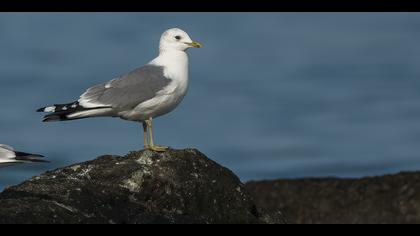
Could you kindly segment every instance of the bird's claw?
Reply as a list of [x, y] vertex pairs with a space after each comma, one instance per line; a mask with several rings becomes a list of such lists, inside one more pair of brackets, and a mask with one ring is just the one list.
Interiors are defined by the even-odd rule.
[[169, 147], [154, 145], [147, 145], [145, 148], [152, 151], [159, 152], [164, 152], [168, 150], [169, 148]]

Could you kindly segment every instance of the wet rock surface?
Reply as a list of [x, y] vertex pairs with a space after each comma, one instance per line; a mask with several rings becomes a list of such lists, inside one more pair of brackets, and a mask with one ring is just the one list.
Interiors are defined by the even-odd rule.
[[304, 223], [308, 224], [317, 223], [329, 224], [333, 223], [340, 224], [354, 224], [358, 223], [365, 224], [376, 223], [383, 224], [388, 223], [392, 224], [399, 223], [420, 223], [420, 172], [406, 172], [401, 174], [355, 179], [348, 179], [326, 178], [266, 181], [250, 182], [246, 184], [246, 189], [250, 192], [259, 208], [269, 211], [280, 211], [287, 216], [288, 223]]
[[261, 215], [256, 208], [253, 201], [238, 178], [229, 170], [212, 161], [195, 149], [171, 150], [164, 153], [157, 153], [149, 151], [133, 152], [124, 157], [116, 156], [103, 156], [94, 160], [51, 171], [31, 179], [21, 184], [7, 189], [0, 194], [0, 223], [181, 223], [282, 223], [281, 216], [272, 213], [265, 215]]

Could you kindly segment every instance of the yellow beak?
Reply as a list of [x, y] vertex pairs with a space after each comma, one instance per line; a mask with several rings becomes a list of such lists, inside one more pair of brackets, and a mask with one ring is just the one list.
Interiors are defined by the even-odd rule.
[[200, 44], [199, 42], [193, 41], [195, 42], [189, 43], [186, 44], [192, 47], [198, 48], [202, 48], [203, 47], [202, 44]]

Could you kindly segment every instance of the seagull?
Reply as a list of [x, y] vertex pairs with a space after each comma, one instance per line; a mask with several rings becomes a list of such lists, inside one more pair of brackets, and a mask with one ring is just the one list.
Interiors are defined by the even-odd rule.
[[38, 162], [49, 162], [44, 160], [40, 159], [44, 156], [40, 155], [27, 153], [16, 151], [11, 147], [7, 145], [1, 144], [0, 145], [0, 167], [3, 167], [15, 164], [23, 163]]
[[95, 117], [118, 117], [125, 120], [139, 122], [142, 124], [143, 129], [144, 147], [150, 150], [160, 152], [166, 151], [168, 147], [156, 145], [154, 143], [152, 122], [154, 118], [161, 116], [170, 112], [178, 106], [186, 94], [188, 89], [188, 56], [186, 52], [188, 48], [200, 48], [203, 46], [198, 42], [192, 41], [189, 35], [184, 31], [178, 28], [167, 29], [161, 36], [159, 48], [159, 55], [154, 59], [145, 65], [115, 79], [92, 87], [83, 93], [77, 101], [65, 104], [57, 104], [41, 108], [36, 111], [41, 112], [51, 113], [44, 116], [43, 122], [60, 121], [64, 121]]

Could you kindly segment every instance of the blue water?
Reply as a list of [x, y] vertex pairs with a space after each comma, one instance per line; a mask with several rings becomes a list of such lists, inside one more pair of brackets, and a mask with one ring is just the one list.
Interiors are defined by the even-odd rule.
[[283, 13], [275, 14], [239, 13], [235, 14], [207, 13], [161, 13], [0, 13], [0, 143], [10, 144], [24, 151], [44, 154], [53, 163], [23, 165], [0, 169], [0, 188], [18, 183], [34, 175], [63, 166], [92, 159], [103, 154], [125, 155], [128, 151], [142, 149], [142, 130], [138, 124], [110, 118], [102, 118], [60, 123], [41, 123], [41, 114], [35, 113], [36, 108], [56, 102], [72, 102], [89, 86], [109, 80], [147, 62], [156, 56], [159, 36], [165, 29], [176, 26], [185, 29], [191, 37], [205, 45], [202, 49], [190, 50], [190, 90], [183, 103], [172, 113], [155, 120], [157, 142], [177, 148], [196, 147], [216, 161], [235, 171], [243, 180], [314, 176], [358, 177], [420, 169], [420, 13]]

